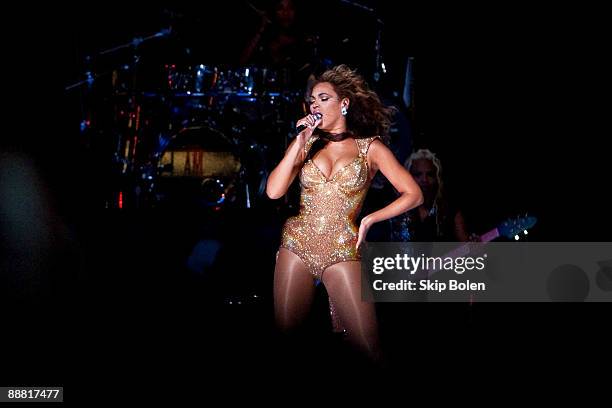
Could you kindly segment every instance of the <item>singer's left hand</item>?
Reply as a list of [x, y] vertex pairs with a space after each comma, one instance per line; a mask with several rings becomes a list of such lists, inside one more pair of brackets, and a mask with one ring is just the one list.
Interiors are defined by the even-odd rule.
[[365, 239], [369, 230], [369, 229], [373, 223], [372, 219], [370, 215], [368, 215], [363, 218], [360, 224], [358, 235], [358, 241], [357, 239], [356, 249], [358, 250], [361, 243], [365, 242]]

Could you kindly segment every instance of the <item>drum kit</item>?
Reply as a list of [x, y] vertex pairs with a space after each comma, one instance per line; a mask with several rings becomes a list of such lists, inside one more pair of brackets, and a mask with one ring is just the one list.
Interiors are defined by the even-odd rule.
[[[96, 53], [86, 58], [83, 67], [83, 79], [66, 87], [66, 92], [79, 93], [82, 115], [80, 131], [96, 138], [108, 138], [103, 144], [108, 162], [108, 178], [113, 185], [105, 194], [105, 207], [160, 207], [190, 204], [216, 209], [231, 206], [250, 208], [265, 204], [265, 188], [269, 172], [282, 157], [291, 137], [295, 132], [293, 120], [307, 113], [304, 92], [308, 70], [321, 67], [321, 56], [314, 51], [312, 65], [306, 71], [298, 72], [294, 69], [258, 65], [234, 66], [181, 58], [153, 62], [142, 57], [143, 46], [173, 35], [172, 27]], [[379, 38], [376, 43], [376, 67], [381, 67]], [[352, 6], [364, 8], [357, 3], [344, 1]]]
[[201, 63], [187, 64], [168, 63], [156, 66], [121, 65], [93, 78], [90, 73], [86, 79], [67, 88], [80, 88], [92, 96], [84, 100], [106, 101], [101, 105], [98, 101], [85, 107], [91, 111], [81, 125], [82, 132], [101, 128], [114, 137], [112, 159], [116, 165], [112, 166], [123, 180], [114, 191], [108, 193], [106, 207], [156, 207], [193, 205], [214, 208], [233, 206], [250, 208], [264, 203], [267, 176], [287, 145], [287, 137], [293, 132], [286, 119], [302, 116], [305, 108], [301, 91], [291, 88], [291, 74], [288, 70], [258, 66], [226, 66]]

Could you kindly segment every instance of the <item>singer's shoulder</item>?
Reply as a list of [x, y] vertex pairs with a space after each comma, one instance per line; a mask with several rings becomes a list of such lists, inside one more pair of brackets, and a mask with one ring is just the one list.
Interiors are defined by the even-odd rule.
[[390, 160], [392, 157], [395, 158], [395, 155], [386, 142], [385, 139], [379, 136], [375, 136], [368, 139], [368, 146], [366, 149], [366, 156], [376, 161], [383, 161]]

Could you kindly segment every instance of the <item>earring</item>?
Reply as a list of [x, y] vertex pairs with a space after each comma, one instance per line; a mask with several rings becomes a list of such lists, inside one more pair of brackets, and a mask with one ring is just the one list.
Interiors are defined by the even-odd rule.
[[348, 111], [347, 110], [346, 106], [342, 106], [341, 110], [341, 114], [344, 116], [346, 116]]

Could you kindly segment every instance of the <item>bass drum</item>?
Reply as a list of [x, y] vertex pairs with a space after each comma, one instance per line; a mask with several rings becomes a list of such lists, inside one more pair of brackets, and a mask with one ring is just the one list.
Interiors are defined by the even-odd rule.
[[187, 127], [171, 138], [158, 154], [158, 175], [155, 188], [157, 201], [160, 206], [179, 207], [206, 207], [217, 209], [224, 207], [239, 208], [249, 208], [259, 206], [268, 201], [265, 196], [265, 190], [268, 177], [266, 162], [266, 148], [244, 138], [238, 139], [230, 139], [222, 132], [210, 126]]
[[196, 126], [182, 129], [179, 133], [170, 138], [165, 147], [159, 155], [158, 164], [158, 175], [155, 188], [157, 200], [160, 206], [186, 205], [202, 207], [220, 207], [236, 202], [240, 173], [242, 168], [236, 145], [221, 132], [208, 126]]

